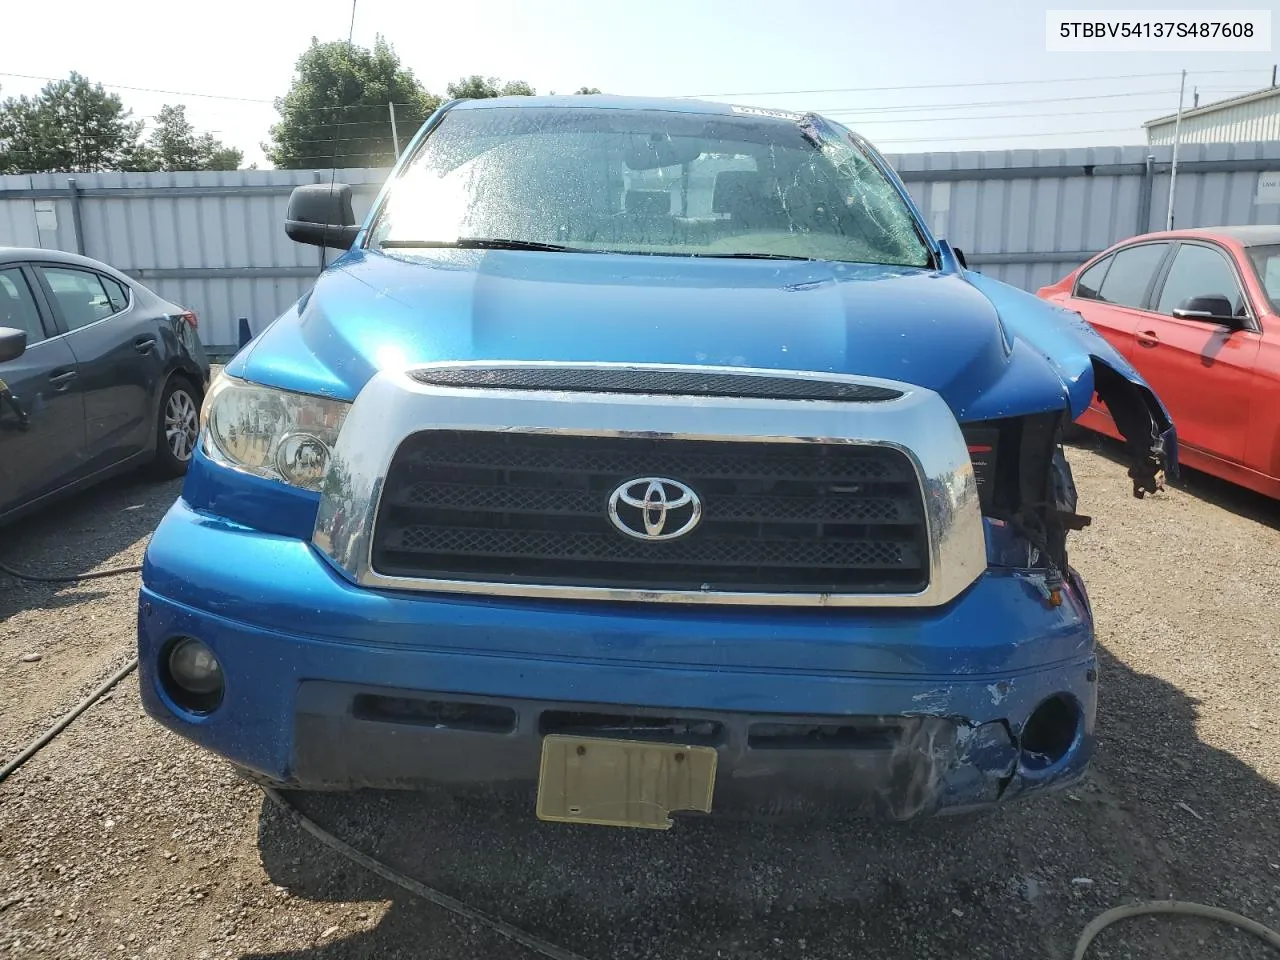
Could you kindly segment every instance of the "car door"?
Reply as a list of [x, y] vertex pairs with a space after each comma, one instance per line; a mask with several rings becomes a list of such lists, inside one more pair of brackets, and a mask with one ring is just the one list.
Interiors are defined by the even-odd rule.
[[[1153, 298], [1155, 308], [1134, 334], [1140, 358], [1136, 365], [1167, 405], [1178, 428], [1180, 441], [1220, 459], [1238, 463], [1244, 462], [1252, 397], [1252, 374], [1260, 343], [1256, 314], [1248, 302], [1237, 266], [1226, 250], [1208, 241], [1180, 241]], [[1220, 295], [1229, 301], [1238, 326], [1226, 325], [1216, 321], [1173, 316], [1175, 310], [1189, 298]]]
[[1142, 320], [1152, 285], [1171, 247], [1168, 241], [1137, 243], [1120, 249], [1081, 273], [1065, 306], [1077, 311], [1124, 356], [1132, 360], [1135, 352], [1134, 335], [1138, 324]]
[[136, 302], [129, 289], [111, 277], [83, 267], [44, 262], [37, 267], [47, 295], [68, 331], [67, 340], [79, 364], [84, 393], [87, 455], [92, 470], [107, 467], [149, 448], [155, 437], [155, 407], [165, 371], [156, 324]]
[[[1171, 241], [1144, 241], [1121, 248], [1081, 272], [1067, 298], [1060, 301], [1065, 307], [1078, 311], [1113, 347], [1138, 367], [1134, 337], [1137, 327], [1144, 319], [1152, 288], [1172, 246]], [[1119, 431], [1096, 392], [1088, 409], [1078, 421], [1082, 426], [1119, 438]]]
[[[1249, 438], [1246, 444], [1244, 465], [1263, 477], [1280, 481], [1280, 244], [1247, 245], [1238, 256], [1240, 263], [1246, 267], [1246, 283], [1250, 299], [1258, 311], [1260, 342], [1254, 368], [1251, 402]], [[1280, 484], [1264, 482], [1254, 487], [1280, 499]]]
[[0, 364], [0, 516], [86, 475], [85, 418], [75, 355], [57, 328], [31, 268], [15, 264], [0, 264], [0, 326], [20, 328], [27, 332], [27, 349], [20, 357]]

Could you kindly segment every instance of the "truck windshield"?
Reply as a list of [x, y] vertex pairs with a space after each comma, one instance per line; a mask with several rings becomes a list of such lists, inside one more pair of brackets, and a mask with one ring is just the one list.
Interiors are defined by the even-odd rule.
[[534, 247], [572, 252], [621, 252], [681, 256], [820, 259], [925, 267], [931, 255], [903, 199], [851, 137], [820, 137], [795, 121], [747, 116], [618, 109], [543, 107], [476, 107], [448, 112], [394, 182], [372, 232], [371, 245], [404, 248], [452, 245]]

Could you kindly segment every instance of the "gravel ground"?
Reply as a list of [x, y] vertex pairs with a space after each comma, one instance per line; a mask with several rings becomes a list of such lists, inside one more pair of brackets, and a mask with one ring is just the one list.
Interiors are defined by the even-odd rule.
[[[298, 801], [323, 826], [401, 870], [591, 958], [963, 958], [1068, 957], [1079, 930], [1101, 910], [1132, 899], [1175, 897], [1216, 904], [1280, 926], [1280, 616], [1280, 506], [1203, 478], [1144, 502], [1130, 498], [1122, 470], [1107, 447], [1071, 451], [1083, 508], [1095, 525], [1075, 537], [1073, 559], [1091, 587], [1104, 654], [1099, 756], [1088, 779], [1073, 792], [1027, 801], [978, 820], [929, 822], [905, 827], [686, 822], [664, 835], [540, 824], [528, 809], [403, 794], [303, 795]], [[144, 718], [132, 676], [0, 788], [0, 955], [78, 958], [528, 958], [531, 954], [390, 887], [316, 844], [217, 761]], [[0, 575], [0, 758], [11, 755], [133, 652], [135, 575], [69, 587], [21, 584]], [[152, 528], [179, 490], [129, 477], [0, 533], [0, 559], [32, 571], [77, 571], [137, 561]], [[1102, 935], [1090, 958], [1270, 958], [1262, 944], [1223, 926], [1166, 918], [1131, 921]]]

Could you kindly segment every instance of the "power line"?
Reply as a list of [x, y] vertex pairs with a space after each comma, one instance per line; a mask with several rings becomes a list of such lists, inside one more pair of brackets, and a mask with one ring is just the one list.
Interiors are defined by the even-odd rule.
[[[253, 98], [146, 87], [131, 86], [90, 81], [94, 85], [109, 89], [158, 94], [182, 97], [193, 97], [272, 106], [276, 103], [275, 99]], [[298, 107], [290, 108], [290, 112], [307, 113], [336, 110], [365, 109], [380, 109], [386, 107], [385, 103], [371, 104], [355, 103], [310, 107]], [[53, 82], [67, 78], [0, 72], [0, 77], [6, 77]], [[409, 107], [420, 105], [414, 101], [396, 102], [397, 107]]]
[[856, 112], [869, 113], [889, 113], [901, 111], [937, 110], [959, 108], [1003, 107], [1007, 106], [1092, 101], [1096, 100], [1154, 96], [1167, 97], [1170, 92], [1163, 90], [1137, 91], [1125, 93], [1094, 94], [1065, 97], [1035, 98], [1012, 100], [973, 101], [958, 103], [936, 103], [890, 106], [846, 107], [827, 108], [816, 112], [824, 115]]
[[999, 119], [1027, 119], [1038, 118], [1051, 119], [1061, 117], [1092, 116], [1100, 114], [1122, 114], [1144, 112], [1147, 108], [1129, 106], [1104, 110], [1075, 111], [1046, 113], [1041, 112], [977, 115], [965, 116], [890, 118], [873, 118], [857, 122], [855, 125], [876, 124], [906, 124], [954, 122]]
[[[1121, 114], [1137, 112], [1131, 106], [1118, 109], [1051, 113], [1024, 113], [996, 114], [980, 116], [891, 118], [874, 118], [859, 122], [848, 122], [849, 126], [860, 127], [871, 124], [880, 125], [962, 122], [1009, 119], [1049, 119], [1106, 114]], [[388, 143], [392, 139], [389, 127], [385, 134], [368, 136], [340, 137], [340, 144], [379, 143]], [[115, 142], [119, 139], [109, 134], [94, 135], [81, 133], [72, 137], [77, 144], [84, 144], [100, 141]], [[333, 137], [320, 137], [298, 140], [290, 140], [288, 146], [295, 147], [334, 143]], [[1064, 130], [1047, 132], [1042, 135], [1048, 136], [1068, 136], [1093, 132], [1085, 131]], [[324, 126], [371, 126], [368, 122], [345, 124], [327, 124]], [[11, 150], [11, 154], [33, 155], [33, 151]], [[942, 140], [967, 138], [957, 138], [944, 135], [933, 139]], [[967, 139], [983, 139], [988, 135], [976, 135]]]
[[[739, 96], [784, 96], [843, 93], [881, 92], [1002, 86], [1096, 82], [1132, 79], [1145, 79], [1178, 76], [1171, 72], [1158, 73], [1103, 75], [1084, 77], [952, 82], [941, 83], [777, 91], [759, 91], [684, 95], [684, 99]], [[95, 84], [109, 89], [267, 105], [274, 105], [276, 99], [258, 98], [91, 81]], [[50, 82], [67, 79], [63, 77], [44, 76], [0, 71], [0, 77]], [[1238, 68], [1193, 71], [1195, 76], [1255, 73], [1255, 69]], [[362, 105], [338, 105], [331, 107], [304, 108], [312, 110], [339, 109]]]
[[[863, 122], [872, 123], [916, 123], [1021, 118], [1088, 116], [1104, 113], [1133, 113], [1146, 111], [1153, 108], [1141, 106], [1127, 106], [1104, 110], [1016, 113], [963, 116], [919, 117], [872, 119]], [[921, 110], [944, 110], [985, 106], [1019, 105], [1057, 102], [1049, 99], [1016, 101], [990, 101], [978, 104], [934, 104], [926, 106], [896, 108], [840, 108], [816, 111], [824, 115], [843, 113], [890, 113], [900, 109]], [[383, 116], [368, 120], [352, 121], [323, 121], [324, 127], [360, 126], [365, 127], [388, 123], [387, 117]], [[382, 105], [374, 105], [365, 107], [372, 110], [378, 110]], [[1087, 97], [1082, 99], [1093, 100], [1097, 97]]]
[[[1024, 132], [1001, 132], [966, 135], [962, 136], [944, 135], [933, 137], [918, 137], [900, 138], [892, 137], [876, 138], [876, 144], [895, 143], [969, 141], [1017, 138], [1070, 137], [1119, 132], [1136, 132], [1135, 127], [1112, 127], [1101, 129]], [[385, 137], [365, 137], [343, 138], [341, 144], [367, 142], [387, 142], [389, 135]], [[334, 143], [330, 138], [321, 138], [294, 142], [290, 145], [297, 146]], [[393, 151], [389, 150], [373, 151], [356, 151], [365, 156], [394, 156]], [[34, 155], [31, 151], [15, 151], [9, 155]], [[910, 120], [897, 122], [937, 122], [933, 121]], [[1005, 118], [1040, 115], [1012, 115]], [[1092, 113], [1079, 113], [1070, 115], [1092, 115]]]
[[[1101, 99], [1150, 96], [1161, 97], [1170, 95], [1168, 90], [1147, 90], [1120, 93], [1096, 94], [1068, 97], [1030, 98], [1015, 100], [996, 100], [947, 103], [910, 104], [887, 106], [869, 106], [825, 108], [813, 111], [822, 114], [855, 112], [882, 113], [902, 111], [937, 110], [960, 108], [973, 108], [1083, 101]], [[289, 108], [288, 113], [304, 114], [343, 110], [383, 111], [388, 104], [355, 103], [302, 108], [298, 107]], [[415, 107], [421, 105], [413, 101], [395, 102], [396, 107]], [[378, 121], [353, 121], [349, 125], [354, 125]], [[326, 122], [326, 125], [348, 125], [344, 122]]]
[[[171, 90], [155, 88], [103, 83], [95, 81], [89, 81], [95, 85], [106, 88], [187, 97], [192, 97], [264, 104], [274, 104], [273, 100], [261, 99], [224, 95]], [[53, 77], [0, 72], [0, 77], [4, 77], [51, 82], [68, 79], [64, 77]]]
[[[1105, 110], [1010, 113], [960, 116], [886, 117], [880, 115], [900, 108], [841, 108], [821, 111], [825, 114], [878, 114], [865, 119], [856, 117], [842, 121], [855, 126], [869, 125], [962, 122], [1008, 119], [1047, 119], [1104, 114], [1140, 113], [1150, 108], [1133, 106]], [[1097, 97], [1047, 98], [1018, 101], [993, 101], [965, 104], [943, 104], [919, 105], [910, 109], [944, 111], [954, 108], [1049, 103], [1063, 101], [1092, 100], [1104, 97], [1124, 97], [1124, 93]], [[323, 127], [378, 126], [388, 122], [384, 117], [369, 120], [355, 121], [324, 122]], [[343, 143], [376, 142], [390, 140], [390, 129], [385, 135], [341, 138]], [[333, 142], [331, 137], [291, 141], [295, 146]], [[81, 134], [76, 138], [82, 142], [97, 139], [111, 139], [109, 135], [102, 137]], [[1071, 135], [1074, 131], [1066, 130], [1061, 135]]]
[[877, 141], [877, 146], [888, 143], [950, 142], [959, 141], [994, 140], [1020, 138], [1066, 137], [1125, 132], [1135, 132], [1133, 127], [1115, 127], [1101, 129], [1043, 132], [1030, 133], [1006, 132], [967, 136], [950, 136], [907, 138], [884, 138]]
[[[987, 81], [974, 81], [845, 88], [829, 88], [783, 91], [759, 91], [695, 94], [687, 98], [696, 98], [747, 96], [781, 96], [865, 92], [879, 92], [932, 89], [944, 89], [974, 87], [1095, 82], [1130, 79], [1169, 78], [1180, 76], [1177, 72], [1167, 71], [1158, 73], [1112, 75], [1065, 78], [1045, 78]], [[1252, 73], [1252, 69], [1195, 70], [1195, 75]]]
[[[864, 106], [834, 107], [817, 111], [825, 115], [856, 115], [848, 122], [881, 123], [915, 123], [949, 121], [977, 121], [993, 119], [1092, 115], [1096, 113], [1116, 113], [1137, 112], [1156, 108], [1144, 106], [1132, 106], [1108, 110], [989, 114], [955, 117], [944, 114], [953, 110], [1060, 104], [1106, 100], [1168, 96], [1168, 90], [1148, 90], [1086, 95], [958, 102], [954, 103], [920, 103], [889, 106]], [[388, 122], [380, 113], [385, 105], [359, 103], [295, 109], [291, 112], [302, 113], [341, 110], [359, 110], [372, 112], [370, 118], [355, 121], [321, 120], [320, 124], [326, 127], [377, 126]], [[917, 113], [927, 111], [944, 115], [924, 117], [903, 117], [885, 116], [905, 112]], [[419, 106], [412, 101], [398, 102], [397, 106], [408, 107]], [[145, 121], [158, 119], [158, 115], [147, 115], [136, 119]], [[330, 142], [326, 139], [300, 142]], [[384, 139], [372, 138], [345, 138], [346, 139]]]

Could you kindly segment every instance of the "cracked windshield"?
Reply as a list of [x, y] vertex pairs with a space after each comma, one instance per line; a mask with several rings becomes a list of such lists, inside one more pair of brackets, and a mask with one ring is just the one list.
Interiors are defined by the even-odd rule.
[[67, 0], [52, 11], [18, 0], [4, 7], [0, 89], [0, 958], [167, 960], [1250, 960], [1280, 954], [1280, 113], [1274, 3], [1114, 10], [995, 0], [975, 6], [924, 0], [909, 9], [846, 2], [491, 0], [481, 8], [384, 0], [227, 0], [186, 19], [154, 0]]
[[569, 250], [716, 257], [768, 257], [927, 265], [928, 249], [903, 200], [847, 130], [831, 130], [825, 143], [812, 127], [792, 120], [762, 120], [735, 115], [714, 118], [668, 111], [634, 109], [612, 112], [560, 108], [540, 110], [495, 108], [448, 115], [395, 182], [373, 238], [383, 248], [495, 238], [562, 246]]

